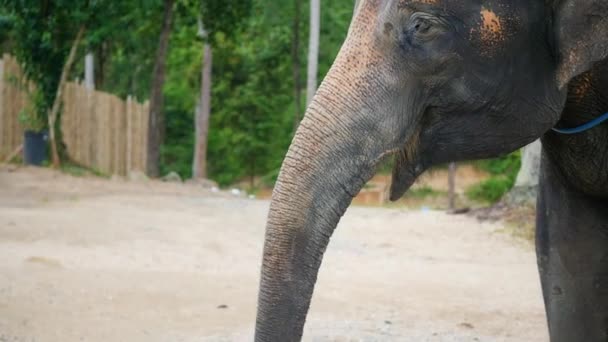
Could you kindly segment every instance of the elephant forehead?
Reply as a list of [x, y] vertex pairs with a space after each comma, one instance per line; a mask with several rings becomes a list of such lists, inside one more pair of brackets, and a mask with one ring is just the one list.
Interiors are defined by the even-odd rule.
[[457, 29], [460, 37], [466, 38], [481, 57], [494, 57], [499, 56], [505, 52], [511, 44], [534, 20], [531, 20], [531, 9], [539, 6], [535, 1], [523, 0], [380, 0], [360, 0], [357, 12], [357, 18], [351, 29], [361, 37], [371, 38], [370, 32], [381, 32], [386, 37], [396, 37], [399, 26], [403, 24], [403, 18], [415, 12], [426, 12], [447, 18], [453, 18], [452, 22]]
[[501, 8], [506, 9], [512, 5], [516, 5], [520, 0], [511, 1], [507, 0], [383, 0], [386, 2], [397, 2], [401, 6], [413, 5], [417, 4], [424, 5], [429, 5], [442, 7], [447, 9], [456, 10], [472, 9], [482, 7], [494, 7], [497, 9]]
[[482, 1], [460, 0], [398, 0], [398, 7], [401, 9], [408, 9], [412, 11], [428, 11], [455, 17], [466, 26], [468, 39], [479, 49], [481, 55], [491, 56], [500, 52], [510, 38], [514, 37], [520, 29], [522, 21], [521, 19], [524, 6], [518, 5], [518, 1], [488, 0]]

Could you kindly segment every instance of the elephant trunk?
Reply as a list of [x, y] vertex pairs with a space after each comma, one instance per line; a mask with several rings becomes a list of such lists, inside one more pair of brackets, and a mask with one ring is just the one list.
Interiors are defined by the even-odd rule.
[[380, 144], [372, 135], [373, 129], [366, 126], [365, 121], [353, 119], [352, 111], [344, 115], [349, 106], [333, 90], [331, 77], [328, 77], [313, 100], [297, 132], [286, 156], [274, 190], [267, 223], [259, 297], [255, 341], [297, 341], [301, 339], [305, 319], [310, 303], [319, 268], [331, 235], [353, 198], [371, 177], [381, 153], [374, 155], [374, 151], [380, 151]]
[[404, 90], [389, 85], [408, 84], [405, 79], [397, 77], [390, 63], [384, 62], [375, 45], [375, 35], [377, 3], [366, 1], [358, 6], [346, 41], [309, 107], [296, 133], [282, 166], [273, 195], [267, 223], [258, 305], [255, 341], [300, 341], [322, 258], [334, 230], [353, 198], [373, 175], [379, 162], [391, 154], [404, 151], [404, 144], [413, 136], [415, 120], [408, 113], [417, 111], [415, 97], [407, 94], [416, 94], [416, 86]]

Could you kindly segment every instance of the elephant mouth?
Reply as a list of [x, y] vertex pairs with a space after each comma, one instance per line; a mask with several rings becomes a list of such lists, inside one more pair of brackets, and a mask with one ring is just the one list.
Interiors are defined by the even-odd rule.
[[421, 165], [419, 161], [420, 132], [418, 129], [408, 140], [406, 144], [394, 155], [394, 164], [392, 174], [392, 180], [389, 199], [392, 201], [397, 201], [409, 190], [419, 176], [424, 172], [425, 168]]

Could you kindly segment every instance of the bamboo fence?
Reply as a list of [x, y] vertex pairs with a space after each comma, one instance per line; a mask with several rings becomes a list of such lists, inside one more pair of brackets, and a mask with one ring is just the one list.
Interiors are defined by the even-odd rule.
[[24, 83], [21, 68], [14, 58], [9, 55], [5, 54], [0, 61], [0, 161], [2, 161], [14, 151], [22, 144], [24, 130], [19, 121], [19, 114], [28, 104], [29, 98], [28, 94], [23, 85]]
[[[125, 176], [134, 171], [145, 172], [147, 146], [149, 103], [139, 103], [129, 96], [125, 101], [111, 94], [88, 89], [78, 82], [68, 82], [63, 97], [63, 107], [61, 119], [62, 140], [71, 159], [78, 164], [105, 174]], [[18, 119], [19, 114], [28, 104], [29, 98], [28, 93], [14, 81], [22, 78], [21, 70], [15, 59], [5, 54], [0, 62], [0, 162], [23, 143], [23, 130]]]

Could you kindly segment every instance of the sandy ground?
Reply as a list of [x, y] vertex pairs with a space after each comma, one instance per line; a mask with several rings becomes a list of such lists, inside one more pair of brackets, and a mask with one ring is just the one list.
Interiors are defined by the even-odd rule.
[[[251, 341], [252, 337], [263, 235], [268, 202], [214, 194], [183, 185], [152, 183], [133, 183], [66, 176], [45, 170], [21, 169], [12, 172], [0, 168], [0, 342], [33, 341], [67, 342], [80, 341]], [[470, 218], [429, 211], [425, 212], [375, 208], [352, 207], [339, 225], [325, 258], [306, 328], [305, 341], [548, 341], [533, 247], [504, 233], [499, 225], [481, 224]]]

